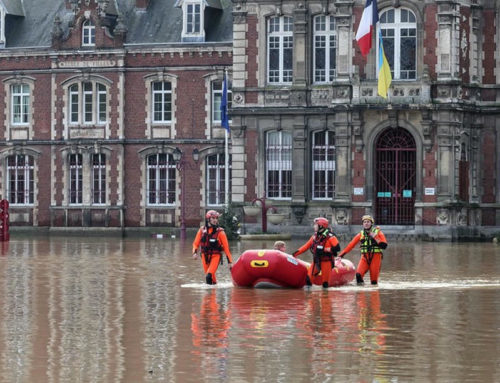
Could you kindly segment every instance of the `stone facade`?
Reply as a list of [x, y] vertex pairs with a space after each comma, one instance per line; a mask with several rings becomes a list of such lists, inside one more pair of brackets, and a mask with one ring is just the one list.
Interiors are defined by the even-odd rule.
[[[361, 54], [354, 39], [364, 6], [364, 1], [242, 1], [234, 0], [234, 29], [233, 91], [235, 96], [232, 113], [233, 127], [233, 159], [242, 165], [233, 169], [233, 185], [232, 200], [243, 205], [268, 193], [269, 177], [266, 162], [266, 133], [273, 131], [289, 133], [293, 136], [291, 197], [271, 200], [273, 205], [289, 216], [285, 223], [288, 230], [300, 232], [300, 227], [320, 215], [330, 218], [336, 231], [356, 231], [362, 214], [376, 214], [381, 194], [377, 192], [377, 145], [384, 132], [404, 130], [414, 139], [414, 186], [402, 192], [413, 199], [411, 222], [400, 225], [395, 217], [386, 221], [394, 231], [449, 238], [468, 236], [491, 232], [500, 224], [500, 159], [498, 155], [500, 147], [498, 57], [494, 48], [498, 42], [499, 3], [494, 1], [378, 1], [379, 14], [390, 9], [407, 10], [416, 17], [416, 39], [415, 78], [408, 80], [394, 78], [387, 99], [377, 96], [376, 51], [374, 46], [366, 59]], [[269, 19], [288, 17], [293, 19], [293, 81], [273, 85], [267, 78], [269, 59]], [[335, 135], [335, 193], [333, 198], [317, 199], [313, 198], [312, 135], [319, 131], [328, 131]], [[331, 17], [335, 25], [336, 47], [336, 77], [328, 84], [318, 84], [314, 77], [314, 20], [319, 14]]]

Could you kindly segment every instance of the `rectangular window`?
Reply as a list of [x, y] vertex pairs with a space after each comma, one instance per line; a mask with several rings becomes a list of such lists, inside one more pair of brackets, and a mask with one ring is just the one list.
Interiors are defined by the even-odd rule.
[[15, 205], [32, 205], [34, 202], [34, 160], [32, 156], [24, 155], [12, 155], [7, 158], [7, 185], [8, 189], [7, 194], [10, 204]]
[[335, 190], [335, 159], [336, 155], [335, 150], [335, 142], [333, 132], [325, 131], [314, 133], [313, 135], [312, 152], [312, 189], [313, 199], [333, 199]]
[[[225, 177], [225, 154], [218, 154], [207, 157], [207, 186], [206, 190], [207, 194], [207, 205], [221, 205], [225, 203], [225, 184], [226, 186]], [[229, 157], [229, 190], [231, 190], [231, 157]]]
[[97, 87], [98, 87], [98, 91], [97, 95], [98, 99], [97, 101], [98, 109], [98, 121], [101, 123], [106, 123], [107, 119], [106, 110], [107, 112], [107, 95], [106, 88], [103, 84], [98, 84]]
[[79, 88], [77, 84], [73, 84], [69, 89], [70, 109], [70, 119], [71, 123], [78, 123], [79, 121]]
[[170, 123], [172, 118], [172, 101], [171, 82], [155, 82], [152, 84], [153, 116], [153, 123]]
[[281, 16], [283, 17], [273, 17], [268, 20], [268, 34], [267, 39], [268, 57], [268, 83], [280, 83], [287, 84], [292, 83], [293, 77], [293, 17]]
[[325, 83], [332, 82], [336, 74], [336, 34], [334, 16], [329, 16], [321, 15], [315, 17], [314, 28], [314, 82], [319, 83]]
[[291, 133], [280, 131], [278, 132], [271, 132], [267, 133], [266, 148], [267, 189], [267, 198], [288, 199], [292, 197], [292, 137]]
[[189, 34], [199, 34], [201, 27], [201, 9], [200, 4], [187, 4], [186, 27], [186, 32]]
[[83, 101], [84, 119], [84, 123], [92, 123], [93, 121], [93, 100], [92, 83], [86, 82], [84, 83], [83, 84]]
[[94, 204], [106, 204], [106, 154], [92, 154], [92, 183], [93, 191], [92, 189], [93, 201]]
[[11, 86], [12, 98], [12, 124], [19, 125], [28, 124], [29, 120], [29, 112], [30, 94], [30, 90], [29, 85], [25, 84], [17, 84]]
[[176, 167], [171, 154], [157, 154], [151, 155], [147, 158], [147, 170], [148, 178], [147, 182], [148, 188], [147, 192], [149, 205], [171, 205], [175, 204], [176, 178]]
[[70, 204], [82, 204], [82, 169], [83, 171], [82, 162], [82, 154], [69, 154], [69, 200]]

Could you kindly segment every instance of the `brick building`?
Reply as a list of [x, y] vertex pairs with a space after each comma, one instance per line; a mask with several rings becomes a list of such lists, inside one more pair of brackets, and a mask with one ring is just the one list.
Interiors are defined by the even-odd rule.
[[179, 226], [184, 217], [186, 226], [198, 226], [206, 205], [221, 205], [224, 201], [224, 130], [221, 126], [220, 105], [224, 70], [232, 65], [232, 26], [231, 3], [227, 0], [194, 1], [122, 0], [0, 0], [0, 121], [0, 195], [10, 202], [11, 226], [70, 227], [116, 227]]
[[496, 49], [500, 14], [498, 1], [379, 1], [380, 28], [394, 79], [387, 100], [377, 96], [376, 49], [363, 59], [354, 38], [365, 0], [63, 0], [0, 0], [0, 121], [0, 195], [10, 201], [12, 225], [55, 227], [106, 227], [129, 228], [160, 226], [197, 226], [206, 209], [224, 206], [224, 130], [220, 125], [220, 104], [224, 69], [232, 80], [231, 135], [231, 199], [250, 230], [259, 227], [255, 219], [244, 217], [241, 207], [264, 195], [285, 216], [286, 231], [299, 232], [317, 215], [329, 217], [337, 231], [357, 231], [362, 214], [373, 213], [379, 223], [403, 232], [449, 238], [492, 233], [500, 223], [499, 92], [500, 61]]
[[[233, 155], [232, 200], [242, 204], [265, 194], [280, 211], [288, 215], [287, 223], [293, 225], [309, 225], [313, 217], [320, 215], [330, 218], [337, 232], [359, 230], [361, 215], [368, 213], [373, 214], [377, 222], [399, 232], [445, 238], [472, 237], [495, 231], [500, 223], [500, 136], [499, 111], [500, 81], [498, 51], [500, 10], [498, 1], [378, 1], [381, 33], [384, 37], [384, 48], [391, 67], [393, 80], [387, 100], [377, 95], [376, 63], [378, 50], [373, 48], [365, 60], [354, 39], [365, 4], [365, 0], [349, 1], [321, 0], [299, 1], [234, 0], [232, 145]], [[246, 157], [244, 170], [237, 166]]]

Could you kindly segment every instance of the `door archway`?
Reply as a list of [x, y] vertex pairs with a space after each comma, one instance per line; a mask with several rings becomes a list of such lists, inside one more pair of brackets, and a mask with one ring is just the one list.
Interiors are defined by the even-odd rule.
[[416, 147], [415, 140], [409, 131], [403, 128], [389, 128], [381, 132], [376, 141], [375, 164], [375, 218], [378, 223], [389, 225], [414, 225], [415, 219], [416, 166]]

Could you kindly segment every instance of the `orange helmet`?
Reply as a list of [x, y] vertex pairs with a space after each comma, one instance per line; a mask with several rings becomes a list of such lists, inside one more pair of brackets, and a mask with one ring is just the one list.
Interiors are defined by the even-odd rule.
[[329, 223], [329, 222], [326, 218], [322, 217], [319, 217], [314, 219], [314, 223], [321, 227], [326, 228], [328, 227]]
[[207, 220], [211, 218], [212, 217], [219, 218], [220, 214], [217, 211], [213, 210], [209, 210], [206, 214], [206, 218]]

